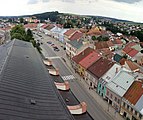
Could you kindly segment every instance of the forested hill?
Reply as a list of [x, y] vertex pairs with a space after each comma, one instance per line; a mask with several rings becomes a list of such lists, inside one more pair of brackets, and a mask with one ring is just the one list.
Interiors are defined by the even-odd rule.
[[57, 19], [59, 14], [60, 15], [62, 14], [57, 11], [53, 11], [55, 12], [48, 12], [42, 13], [31, 15], [26, 15], [29, 16], [37, 16], [35, 17], [41, 20], [47, 20], [48, 17], [52, 22], [55, 22]]

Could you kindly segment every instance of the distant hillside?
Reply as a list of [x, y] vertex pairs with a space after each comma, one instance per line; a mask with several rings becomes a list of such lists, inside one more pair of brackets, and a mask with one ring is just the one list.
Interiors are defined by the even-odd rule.
[[[55, 22], [57, 19], [59, 15], [70, 15], [68, 16], [73, 15], [77, 15], [75, 14], [61, 13], [57, 12], [59, 11], [54, 11], [52, 12], [48, 12], [36, 14], [31, 15], [17, 16], [0, 16], [0, 18], [10, 18], [25, 17], [29, 17], [36, 16], [38, 19], [43, 20], [47, 20], [48, 18], [53, 22]], [[124, 20], [113, 18], [101, 16], [96, 16], [84, 15], [82, 16], [88, 17], [90, 17], [100, 19], [104, 19], [111, 20], [113, 22], [124, 22], [132, 24], [141, 24], [142, 26], [143, 23], [138, 23], [126, 20]], [[79, 16], [78, 14], [77, 16]], [[81, 16], [83, 15], [79, 15]]]
[[36, 16], [38, 19], [43, 20], [47, 20], [48, 18], [53, 22], [55, 22], [57, 20], [58, 16], [58, 15], [62, 14], [57, 11], [53, 11], [55, 12], [48, 12], [36, 14], [31, 15], [27, 15], [27, 17]]
[[100, 19], [104, 19], [111, 20], [113, 22], [132, 22], [134, 21], [123, 20], [114, 18], [101, 16], [94, 16]]

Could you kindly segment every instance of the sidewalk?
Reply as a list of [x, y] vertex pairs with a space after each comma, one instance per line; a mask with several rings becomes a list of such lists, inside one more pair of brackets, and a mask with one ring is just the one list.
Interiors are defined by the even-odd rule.
[[[85, 81], [76, 73], [74, 71], [71, 65], [71, 62], [70, 61], [65, 54], [65, 52], [61, 47], [61, 42], [57, 41], [58, 40], [53, 40], [53, 43], [58, 46], [59, 49], [60, 47], [60, 51], [55, 53], [58, 54], [56, 55], [63, 56], [66, 61], [65, 63], [63, 60], [63, 63], [67, 65], [69, 69], [77, 79], [74, 81], [69, 81], [70, 83], [71, 89], [77, 93], [76, 95], [78, 96], [75, 96], [81, 100], [79, 101], [83, 101], [85, 98], [87, 101], [88, 102], [92, 100], [88, 100], [93, 98], [92, 103], [89, 103], [90, 106], [93, 106], [93, 104], [96, 104], [98, 103], [98, 106], [102, 108], [111, 118], [111, 119], [118, 120], [124, 120], [122, 116], [118, 113], [115, 112], [114, 108], [111, 107], [113, 106], [108, 105], [107, 102], [102, 99], [103, 98], [99, 96], [96, 92], [96, 90], [89, 90], [89, 87]], [[94, 106], [92, 110], [88, 110], [90, 111], [88, 112], [94, 116], [95, 115]], [[82, 92], [88, 93], [87, 94], [86, 96], [82, 96]], [[99, 114], [98, 112], [100, 111], [95, 111]], [[96, 100], [96, 103], [95, 102]]]
[[68, 58], [65, 58], [67, 62], [67, 64], [70, 68], [71, 71], [75, 76], [77, 78], [77, 82], [82, 85], [82, 86], [94, 99], [94, 101], [95, 99], [97, 103], [103, 108], [106, 113], [110, 115], [113, 119], [118, 120], [124, 120], [122, 116], [118, 113], [116, 113], [114, 108], [105, 101], [104, 101], [100, 95], [98, 95], [95, 89], [91, 90], [91, 88], [89, 91], [89, 86], [88, 85], [85, 81], [85, 80], [82, 79], [78, 74], [73, 72], [75, 70], [71, 70], [72, 67], [70, 62]]

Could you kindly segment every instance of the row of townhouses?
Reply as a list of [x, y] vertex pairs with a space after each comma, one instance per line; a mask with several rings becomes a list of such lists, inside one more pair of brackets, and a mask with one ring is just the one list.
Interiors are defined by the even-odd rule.
[[[139, 68], [143, 65], [143, 55], [141, 52], [142, 48], [140, 43], [137, 38], [132, 36], [127, 38], [121, 34], [116, 35], [99, 27], [94, 26], [90, 30], [80, 29], [64, 29], [61, 25], [49, 24], [43, 24], [37, 28], [47, 35], [52, 37], [62, 42], [66, 47], [66, 53], [70, 60], [71, 60], [72, 66], [77, 73], [86, 81], [89, 86], [89, 89], [93, 89], [108, 102], [108, 104], [115, 108], [115, 112], [119, 112], [122, 116], [127, 118], [131, 120], [143, 120], [143, 86], [142, 73]], [[92, 41], [92, 36], [98, 37], [101, 36], [108, 36], [110, 40], [104, 41]]]

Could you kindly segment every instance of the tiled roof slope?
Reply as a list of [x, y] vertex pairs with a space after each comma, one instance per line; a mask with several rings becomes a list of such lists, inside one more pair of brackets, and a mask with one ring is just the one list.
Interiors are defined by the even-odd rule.
[[68, 30], [63, 34], [69, 37], [71, 35], [77, 31], [73, 29], [70, 29]]
[[129, 60], [125, 61], [129, 68], [133, 71], [139, 71], [140, 70], [139, 66], [138, 66], [133, 62]]
[[130, 102], [131, 104], [135, 105], [139, 99], [143, 94], [143, 89], [142, 85], [143, 83], [139, 81], [134, 81], [134, 82], [130, 87], [124, 96], [124, 98]]
[[90, 66], [87, 70], [91, 73], [96, 77], [99, 79], [102, 75], [106, 73], [114, 64], [114, 63], [109, 60], [104, 58], [100, 58], [100, 59]]
[[95, 51], [91, 48], [89, 47], [87, 48], [83, 51], [77, 55], [72, 58], [72, 60], [78, 64], [81, 60], [87, 56], [93, 51]]
[[80, 65], [86, 69], [100, 58], [101, 58], [100, 54], [98, 54], [98, 53], [94, 51], [92, 52], [82, 60], [79, 62]]
[[76, 41], [78, 40], [74, 40], [66, 42], [68, 43], [73, 46], [73, 47], [78, 49], [83, 46], [83, 44], [82, 40]]
[[32, 44], [27, 42], [16, 40], [14, 40], [14, 45], [13, 43], [12, 48], [5, 62], [4, 67], [0, 75], [0, 119], [3, 120], [57, 120], [72, 120], [73, 118], [67, 109], [64, 102], [55, 86], [53, 81], [46, 69], [44, 65], [38, 52], [33, 48]]
[[68, 39], [71, 40], [79, 40], [83, 35], [83, 33], [78, 31], [77, 31]]

